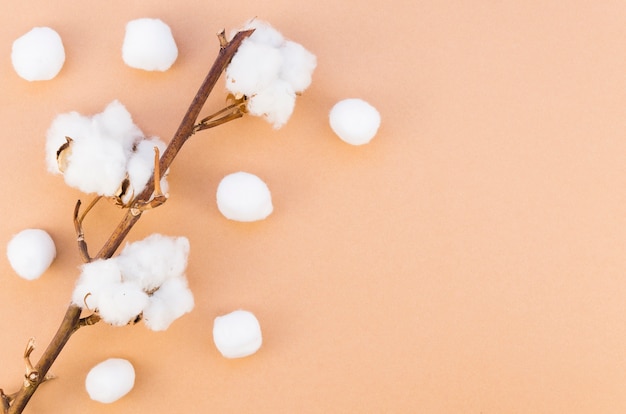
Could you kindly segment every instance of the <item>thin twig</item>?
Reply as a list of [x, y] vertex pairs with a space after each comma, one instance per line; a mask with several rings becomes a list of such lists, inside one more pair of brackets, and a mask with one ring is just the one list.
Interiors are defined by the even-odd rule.
[[[216, 83], [244, 39], [252, 34], [253, 30], [238, 32], [230, 42], [226, 41], [224, 30], [219, 34], [220, 50], [218, 55], [182, 120], [178, 129], [160, 159], [159, 167], [159, 180], [168, 169], [184, 144], [193, 133], [195, 124], [201, 110]], [[70, 304], [60, 325], [57, 332], [34, 368], [39, 374], [40, 379], [29, 386], [22, 386], [16, 395], [8, 410], [8, 414], [15, 414], [22, 413], [29, 400], [42, 382], [41, 378], [45, 378], [50, 368], [72, 335], [81, 325], [81, 308], [73, 304]], [[131, 207], [128, 211], [94, 259], [106, 259], [111, 257], [122, 243], [131, 229], [141, 216], [141, 211], [134, 214]], [[148, 184], [142, 193], [134, 199], [137, 204], [150, 200], [154, 191], [155, 176]]]

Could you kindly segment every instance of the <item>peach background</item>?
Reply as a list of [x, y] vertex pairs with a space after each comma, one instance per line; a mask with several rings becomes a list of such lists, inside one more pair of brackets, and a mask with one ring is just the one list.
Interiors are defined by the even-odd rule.
[[[73, 110], [88, 114], [100, 112], [109, 101], [120, 98], [144, 132], [169, 139], [217, 52], [216, 31], [235, 28], [253, 15], [262, 17], [318, 55], [319, 63], [311, 88], [300, 98], [290, 123], [277, 132], [260, 119], [245, 118], [194, 138], [181, 152], [170, 174], [171, 198], [161, 209], [145, 215], [129, 236], [133, 241], [153, 232], [188, 236], [192, 247], [188, 272], [197, 307], [162, 334], [142, 327], [111, 328], [102, 324], [77, 332], [51, 370], [60, 378], [41, 387], [26, 411], [30, 413], [412, 413], [626, 413], [626, 117], [626, 5], [620, 1], [487, 1], [483, 2], [398, 0], [383, 2], [320, 0], [314, 1], [212, 1], [11, 2], [0, 15], [0, 119], [3, 130], [0, 242], [5, 245], [13, 234], [27, 226], [48, 229], [58, 245], [58, 259], [39, 281], [25, 282], [13, 274], [5, 258], [0, 261], [0, 387], [11, 393], [19, 384], [24, 369], [20, 358], [28, 338], [34, 335], [43, 349], [61, 321], [80, 265], [70, 216], [77, 198], [88, 199], [46, 172], [43, 157], [44, 135], [55, 114]], [[171, 26], [180, 51], [178, 63], [167, 73], [146, 73], [125, 67], [120, 52], [125, 22], [138, 17], [159, 17]], [[68, 59], [60, 75], [50, 82], [28, 83], [15, 75], [9, 59], [12, 41], [36, 25], [53, 26], [63, 38]], [[252, 224], [231, 223], [220, 215], [214, 201], [215, 188], [223, 175], [240, 170], [256, 173], [270, 185], [276, 210], [266, 221]], [[257, 355], [239, 360], [222, 359], [212, 343], [212, 318], [241, 307], [255, 312], [262, 325], [265, 343]], [[327, 112], [339, 98], [362, 97], [378, 107], [384, 121], [377, 137], [367, 146], [351, 147], [334, 136], [327, 123]], [[110, 407], [91, 401], [83, 388], [84, 377], [91, 366], [111, 356], [132, 360], [138, 375], [134, 391]], [[88, 242], [94, 252], [117, 222], [121, 212], [104, 203], [86, 220]], [[204, 112], [219, 108], [224, 96], [221, 82]]]

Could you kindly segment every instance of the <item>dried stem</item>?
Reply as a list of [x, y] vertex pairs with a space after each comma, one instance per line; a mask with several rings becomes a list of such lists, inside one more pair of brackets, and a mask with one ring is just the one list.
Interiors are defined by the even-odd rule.
[[[238, 32], [232, 40], [228, 43], [223, 30], [218, 36], [220, 43], [220, 50], [218, 55], [182, 120], [178, 129], [161, 157], [155, 176], [149, 181], [144, 191], [135, 198], [130, 208], [98, 253], [94, 259], [103, 259], [110, 258], [121, 244], [131, 229], [141, 216], [142, 212], [139, 206], [148, 202], [152, 197], [155, 190], [155, 184], [167, 170], [186, 141], [195, 131], [195, 124], [202, 108], [216, 83], [244, 39], [251, 34], [253, 30]], [[50, 368], [74, 332], [82, 326], [88, 326], [94, 320], [80, 319], [81, 308], [71, 303], [54, 337], [33, 369], [38, 374], [35, 381], [28, 381], [28, 387], [25, 383], [14, 396], [9, 397], [0, 391], [0, 399], [3, 405], [3, 411], [12, 414], [22, 413], [28, 402], [38, 387], [45, 379]], [[81, 224], [84, 215], [78, 218], [79, 203], [74, 210], [75, 223]], [[79, 237], [82, 233], [82, 227], [76, 226]], [[11, 404], [7, 411], [7, 404]]]

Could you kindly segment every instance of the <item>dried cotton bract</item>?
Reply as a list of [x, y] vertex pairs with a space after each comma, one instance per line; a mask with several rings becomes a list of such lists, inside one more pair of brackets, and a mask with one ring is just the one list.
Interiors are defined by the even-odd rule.
[[154, 234], [141, 241], [127, 244], [118, 257], [105, 260], [97, 260], [82, 266], [82, 272], [73, 293], [72, 301], [75, 305], [97, 312], [104, 321], [112, 325], [119, 326], [126, 325], [142, 315], [147, 328], [157, 331], [167, 329], [173, 321], [192, 310], [194, 306], [193, 296], [188, 287], [185, 272], [189, 250], [189, 241], [183, 237], [168, 237], [158, 234]]
[[98, 364], [91, 369], [85, 379], [85, 387], [91, 399], [103, 403], [111, 403], [116, 401], [130, 392], [134, 386], [135, 378], [135, 371], [133, 366], [128, 360], [117, 358], [110, 358]]
[[248, 98], [247, 109], [250, 114], [263, 117], [277, 129], [283, 126], [289, 119], [294, 109], [296, 95], [307, 89], [311, 82], [311, 76], [317, 64], [316, 57], [302, 46], [292, 41], [284, 39], [282, 34], [265, 22], [255, 19], [247, 23], [241, 30], [255, 29], [251, 36], [244, 40], [226, 70], [226, 88], [236, 97], [244, 96]]
[[[46, 160], [49, 171], [56, 174], [62, 174], [67, 184], [84, 192], [113, 197], [120, 197], [124, 203], [143, 190], [154, 169], [154, 146], [162, 151], [165, 147], [164, 143], [156, 137], [146, 138], [142, 132], [133, 122], [131, 115], [119, 101], [112, 101], [103, 112], [90, 117], [74, 112], [57, 115], [47, 132], [46, 149]], [[161, 182], [162, 188], [166, 192], [167, 183], [164, 177]], [[127, 189], [121, 194], [122, 187]], [[122, 185], [128, 179], [127, 186]]]
[[11, 59], [13, 67], [17, 74], [24, 79], [30, 81], [36, 81], [49, 80], [53, 78], [59, 73], [63, 66], [65, 61], [65, 53], [63, 44], [60, 36], [56, 31], [48, 27], [35, 27], [30, 31], [14, 41], [12, 47]]
[[33, 280], [39, 278], [48, 268], [56, 257], [56, 249], [54, 241], [46, 231], [39, 229], [26, 229], [15, 235], [9, 242], [7, 246], [7, 257], [11, 266], [18, 275], [27, 280]]
[[165, 71], [169, 69], [177, 59], [178, 51], [176, 44], [169, 26], [159, 19], [143, 18], [127, 22], [126, 29], [122, 50], [123, 59], [126, 64], [131, 67], [148, 71]]

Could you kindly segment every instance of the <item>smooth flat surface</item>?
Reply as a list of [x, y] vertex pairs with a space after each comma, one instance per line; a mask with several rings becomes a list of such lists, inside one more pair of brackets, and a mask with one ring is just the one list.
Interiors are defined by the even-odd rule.
[[[253, 15], [266, 20], [315, 53], [319, 61], [312, 86], [298, 100], [292, 120], [279, 132], [260, 119], [246, 118], [193, 138], [183, 150], [170, 171], [170, 201], [143, 217], [128, 238], [135, 241], [153, 232], [187, 236], [192, 244], [188, 274], [197, 307], [162, 334], [141, 326], [118, 328], [98, 325], [77, 332], [51, 370], [59, 379], [41, 387], [26, 411], [30, 413], [592, 413], [626, 413], [626, 94], [626, 7], [623, 2], [470, 2], [438, 1], [344, 2], [320, 0], [315, 2], [271, 1], [207, 2], [203, 1], [15, 2], [0, 15], [0, 123], [2, 127], [0, 243], [5, 245], [13, 234], [26, 227], [46, 228], [57, 243], [58, 259], [39, 281], [25, 282], [13, 274], [6, 259], [0, 260], [0, 388], [12, 393], [20, 384], [23, 373], [21, 356], [29, 336], [38, 338], [37, 358], [60, 324], [80, 265], [71, 218], [76, 199], [90, 200], [44, 170], [44, 136], [55, 114], [75, 110], [85, 114], [99, 112], [114, 98], [125, 104], [143, 132], [169, 140], [217, 52], [216, 32], [236, 28]], [[146, 73], [126, 67], [120, 56], [125, 22], [140, 17], [158, 17], [170, 25], [179, 48], [179, 59], [167, 73]], [[28, 84], [13, 72], [10, 61], [11, 43], [34, 26], [52, 26], [63, 38], [68, 59], [57, 79]], [[275, 211], [266, 221], [252, 224], [230, 222], [219, 214], [214, 193], [223, 175], [242, 170], [261, 176], [272, 191]], [[241, 307], [255, 312], [261, 324], [265, 343], [256, 355], [240, 360], [222, 359], [211, 340], [213, 318]], [[377, 138], [364, 147], [352, 147], [340, 141], [329, 128], [326, 114], [337, 100], [350, 97], [364, 98], [380, 110], [383, 122]], [[83, 378], [92, 366], [109, 357], [125, 357], [134, 363], [138, 378], [132, 393], [109, 407], [89, 400]], [[112, 205], [101, 204], [85, 222], [89, 247], [96, 252], [121, 215]], [[225, 95], [221, 81], [203, 113], [219, 109]]]

